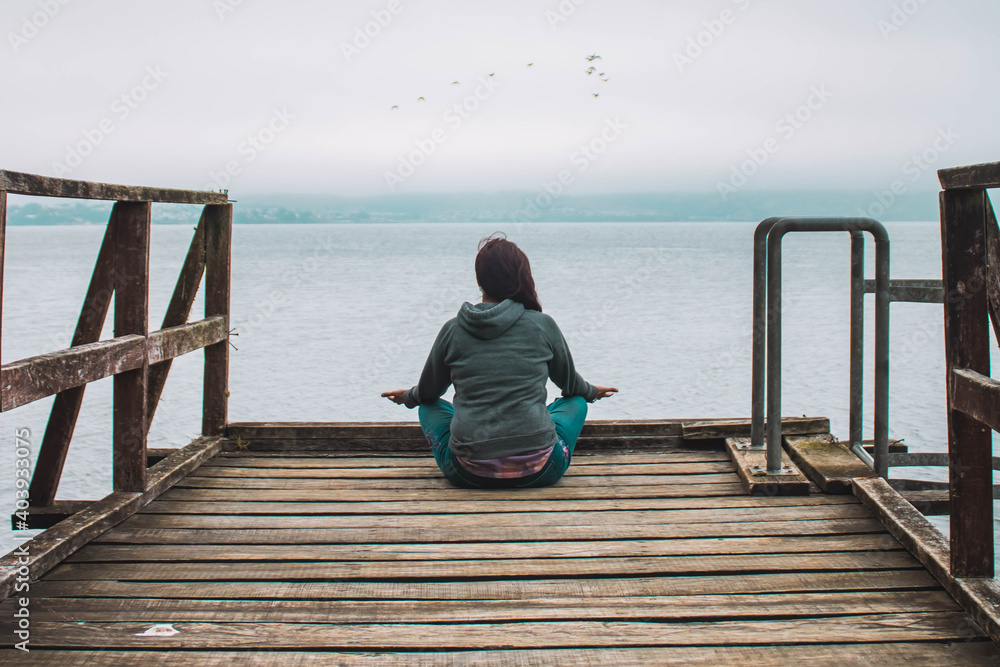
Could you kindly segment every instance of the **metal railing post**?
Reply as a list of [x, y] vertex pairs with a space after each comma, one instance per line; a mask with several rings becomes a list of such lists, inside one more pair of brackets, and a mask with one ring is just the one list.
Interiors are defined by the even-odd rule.
[[763, 449], [765, 445], [765, 409], [766, 393], [765, 389], [766, 365], [766, 331], [768, 324], [767, 286], [766, 282], [767, 260], [767, 236], [770, 229], [782, 219], [776, 217], [767, 219], [758, 225], [754, 234], [753, 261], [753, 311], [752, 350], [752, 403], [751, 426], [751, 447]]
[[[781, 277], [782, 239], [786, 233], [803, 231], [822, 232], [850, 232], [852, 239], [851, 303], [851, 434], [851, 448], [883, 477], [887, 477], [888, 463], [889, 348], [889, 238], [883, 224], [869, 218], [771, 218], [761, 223], [755, 233], [754, 274], [754, 311], [753, 350], [754, 358], [752, 407], [754, 419], [754, 434], [760, 428], [759, 403], [760, 393], [766, 384], [766, 426], [767, 474], [780, 474], [782, 445], [781, 412], [781, 314], [782, 310]], [[863, 350], [864, 232], [871, 234], [876, 244], [875, 459], [871, 459], [862, 447], [863, 385]], [[759, 236], [765, 236], [766, 262], [762, 269], [766, 276], [766, 294], [762, 299], [758, 294], [762, 284]], [[761, 341], [766, 333], [766, 365], [761, 352]], [[761, 366], [767, 370], [764, 379], [760, 375]], [[760, 331], [760, 324], [765, 324], [766, 331]]]
[[849, 440], [851, 448], [862, 445], [863, 440], [864, 370], [864, 284], [865, 262], [865, 243], [864, 234], [859, 231], [851, 231], [851, 309], [850, 332], [850, 414]]
[[889, 356], [890, 334], [889, 330], [890, 286], [890, 243], [883, 226], [882, 232], [886, 236], [875, 239], [876, 252], [875, 361], [874, 450], [875, 472], [884, 479], [888, 478], [888, 437], [889, 389]]

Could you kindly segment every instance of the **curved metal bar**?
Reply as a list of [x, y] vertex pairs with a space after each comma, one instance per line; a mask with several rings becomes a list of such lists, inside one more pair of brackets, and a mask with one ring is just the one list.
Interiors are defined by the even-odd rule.
[[753, 318], [752, 341], [752, 398], [751, 447], [763, 449], [765, 445], [765, 408], [766, 330], [768, 322], [766, 274], [767, 266], [767, 236], [772, 227], [784, 218], [774, 217], [763, 221], [755, 228], [753, 251]]
[[[851, 231], [851, 262], [850, 374], [850, 414], [849, 437], [850, 447], [863, 451], [864, 361], [863, 349], [864, 341], [864, 294], [865, 250], [864, 233], [860, 231]], [[865, 451], [865, 456], [860, 458], [868, 463], [871, 459]]]
[[[862, 233], [869, 233], [875, 239], [876, 259], [875, 421], [875, 470], [882, 478], [887, 476], [888, 447], [889, 355], [889, 236], [883, 225], [871, 218], [785, 218], [772, 223], [772, 219], [760, 224], [770, 223], [766, 232], [766, 317], [771, 320], [766, 332], [766, 363], [767, 411], [766, 424], [767, 468], [769, 472], [781, 471], [781, 275], [782, 239], [787, 233], [804, 231], [817, 232], [847, 232], [852, 234], [852, 249], [857, 249], [856, 237]], [[851, 411], [861, 404], [860, 398], [852, 394]], [[852, 438], [860, 420], [860, 416], [852, 420]], [[755, 308], [755, 325], [761, 311]], [[856, 277], [852, 261], [852, 284]], [[852, 359], [852, 374], [857, 363]], [[852, 392], [856, 389], [852, 376]], [[852, 337], [852, 349], [856, 342]]]

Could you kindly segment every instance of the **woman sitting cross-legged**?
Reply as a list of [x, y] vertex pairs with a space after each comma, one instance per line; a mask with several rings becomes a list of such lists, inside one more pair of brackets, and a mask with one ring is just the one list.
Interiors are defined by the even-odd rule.
[[[409, 408], [419, 406], [419, 421], [437, 463], [446, 478], [456, 486], [474, 488], [535, 487], [553, 484], [565, 474], [587, 413], [587, 404], [617, 393], [617, 388], [590, 385], [576, 372], [568, 346], [554, 319], [541, 312], [527, 256], [513, 243], [495, 235], [482, 241], [475, 262], [476, 277], [484, 297], [479, 304], [464, 303], [456, 317], [446, 322], [436, 338], [416, 387], [385, 392], [380, 395]], [[548, 377], [562, 390], [562, 396], [546, 406]], [[440, 398], [453, 382], [455, 386], [454, 405]]]

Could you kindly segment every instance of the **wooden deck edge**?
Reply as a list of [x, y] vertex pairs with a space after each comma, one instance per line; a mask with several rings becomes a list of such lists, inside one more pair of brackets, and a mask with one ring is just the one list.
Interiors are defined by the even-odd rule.
[[[682, 437], [687, 440], [708, 439], [721, 439], [743, 437], [749, 437], [751, 433], [751, 421], [747, 419], [723, 419], [710, 421], [692, 420], [686, 420], [682, 422]], [[797, 435], [823, 433], [830, 433], [830, 422], [828, 418], [822, 417], [783, 417], [781, 421], [783, 433], [787, 435]]]
[[[752, 467], [766, 466], [766, 452], [762, 450], [748, 451], [739, 447], [749, 443], [749, 438], [727, 438], [725, 442], [725, 446], [740, 478], [750, 496], [801, 496], [810, 494], [810, 481], [798, 470], [793, 475], [778, 475], [754, 474]], [[783, 467], [796, 468], [789, 460], [787, 454], [783, 452], [782, 461]]]
[[[226, 433], [229, 438], [246, 440], [261, 439], [303, 440], [358, 439], [377, 439], [424, 438], [417, 421], [380, 422], [344, 422], [235, 422], [228, 424]], [[750, 435], [750, 419], [735, 418], [718, 420], [696, 419], [592, 420], [585, 422], [580, 438], [663, 437], [676, 437], [688, 440], [720, 439]], [[796, 417], [782, 419], [784, 433], [797, 435], [829, 432], [829, 419], [822, 417]]]
[[15, 592], [15, 586], [19, 583], [36, 580], [84, 545], [138, 511], [203, 463], [218, 454], [221, 449], [221, 436], [198, 438], [185, 447], [176, 451], [149, 469], [147, 490], [143, 492], [114, 492], [79, 512], [40, 533], [0, 559], [0, 600], [5, 599]]
[[883, 524], [896, 539], [923, 565], [993, 641], [996, 645], [1000, 646], [1000, 589], [996, 579], [957, 579], [950, 574], [950, 547], [946, 538], [915, 508], [910, 504], [882, 478], [856, 479], [853, 485], [855, 495]]
[[848, 495], [852, 493], [852, 481], [856, 478], [870, 478], [875, 476], [875, 472], [863, 462], [843, 444], [836, 442], [833, 436], [828, 433], [811, 435], [789, 435], [784, 437], [785, 451], [800, 470], [827, 494]]

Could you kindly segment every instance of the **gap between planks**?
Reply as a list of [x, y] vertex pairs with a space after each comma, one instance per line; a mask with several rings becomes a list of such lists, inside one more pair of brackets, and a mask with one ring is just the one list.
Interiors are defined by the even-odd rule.
[[[821, 618], [751, 621], [663, 623], [623, 622], [566, 622], [479, 624], [391, 624], [199, 623], [176, 624], [181, 633], [170, 637], [156, 637], [157, 648], [271, 648], [275, 646], [335, 650], [506, 649], [574, 647], [753, 645], [828, 643], [875, 643], [905, 641], [965, 641], [981, 639], [981, 633], [958, 612], [926, 612]], [[32, 624], [32, 646], [64, 648], [76, 647], [135, 648], [150, 646], [148, 638], [136, 636], [149, 628], [149, 623], [77, 623], [44, 621]], [[10, 631], [10, 622], [0, 625], [0, 631]]]

